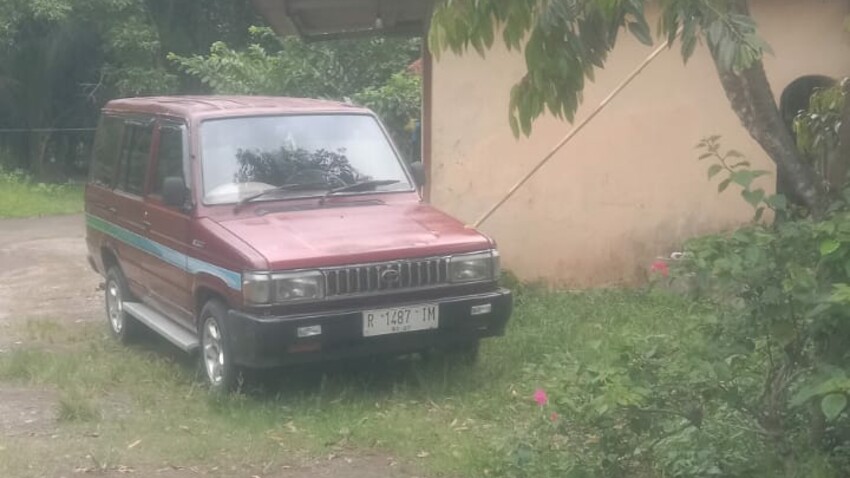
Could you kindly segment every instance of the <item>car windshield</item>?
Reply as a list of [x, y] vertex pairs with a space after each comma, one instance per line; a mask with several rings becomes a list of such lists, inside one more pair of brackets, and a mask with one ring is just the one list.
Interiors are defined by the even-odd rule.
[[257, 200], [313, 196], [328, 190], [372, 180], [397, 183], [374, 186], [377, 191], [410, 191], [412, 187], [398, 158], [376, 120], [369, 115], [347, 115], [335, 114], [228, 118], [204, 121], [201, 127], [201, 150], [205, 205], [234, 203], [269, 190], [268, 194]]

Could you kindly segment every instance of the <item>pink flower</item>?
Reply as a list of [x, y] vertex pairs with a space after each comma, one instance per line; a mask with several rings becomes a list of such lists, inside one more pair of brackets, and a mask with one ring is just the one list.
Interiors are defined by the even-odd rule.
[[668, 264], [662, 260], [658, 260], [651, 264], [650, 270], [651, 272], [659, 274], [664, 277], [668, 277], [670, 272]]
[[553, 422], [555, 422], [558, 420], [559, 416], [556, 412], [552, 412], [550, 416], [550, 420]]
[[536, 403], [540, 406], [545, 406], [548, 402], [548, 397], [546, 393], [543, 389], [537, 389], [534, 393], [533, 397]]

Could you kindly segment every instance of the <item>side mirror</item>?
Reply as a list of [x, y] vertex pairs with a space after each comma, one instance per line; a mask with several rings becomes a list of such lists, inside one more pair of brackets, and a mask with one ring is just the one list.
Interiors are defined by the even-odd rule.
[[185, 185], [183, 178], [177, 177], [166, 177], [163, 181], [162, 193], [164, 202], [166, 206], [178, 208], [182, 208], [185, 204], [188, 195], [188, 191]]
[[416, 183], [418, 187], [423, 187], [426, 183], [426, 175], [423, 163], [421, 161], [417, 161], [410, 164], [410, 169]]

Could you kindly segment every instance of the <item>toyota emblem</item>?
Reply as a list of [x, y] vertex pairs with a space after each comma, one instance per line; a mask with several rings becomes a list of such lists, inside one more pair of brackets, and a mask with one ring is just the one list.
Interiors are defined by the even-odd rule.
[[380, 277], [382, 282], [387, 285], [391, 285], [399, 282], [400, 278], [400, 272], [396, 269], [387, 269], [381, 272]]

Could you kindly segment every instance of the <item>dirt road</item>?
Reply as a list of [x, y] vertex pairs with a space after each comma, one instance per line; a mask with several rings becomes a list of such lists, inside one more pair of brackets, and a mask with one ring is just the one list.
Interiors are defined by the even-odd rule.
[[[102, 318], [102, 300], [97, 288], [101, 278], [91, 270], [86, 261], [84, 230], [84, 220], [82, 215], [0, 220], [0, 354], [16, 346], [27, 347], [22, 328], [28, 320], [47, 319], [71, 326]], [[56, 397], [52, 391], [0, 384], [0, 438], [42, 434], [52, 429], [55, 416]]]
[[101, 278], [87, 265], [84, 232], [84, 219], [82, 215], [72, 215], [43, 218], [0, 220], [0, 349], [19, 339], [14, 332], [15, 326], [30, 319], [49, 319], [66, 324], [102, 319], [102, 297], [97, 288]]

